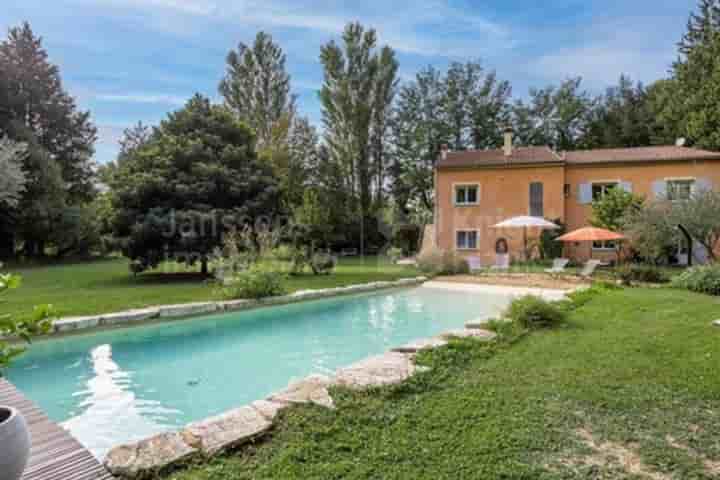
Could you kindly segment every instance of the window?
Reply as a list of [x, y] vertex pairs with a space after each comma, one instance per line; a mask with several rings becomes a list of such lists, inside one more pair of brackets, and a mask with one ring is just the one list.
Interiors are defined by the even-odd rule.
[[592, 183], [592, 197], [593, 201], [599, 200], [611, 190], [619, 185], [617, 182], [604, 182], [600, 183]]
[[593, 242], [592, 246], [593, 250], [614, 250], [616, 249], [616, 245], [615, 241], [595, 241], [597, 242]]
[[459, 250], [472, 250], [477, 249], [478, 241], [478, 232], [474, 230], [465, 230], [461, 231], [456, 231], [456, 248]]
[[669, 200], [674, 201], [689, 200], [692, 194], [695, 182], [693, 179], [687, 179], [683, 180], [667, 180], [667, 193]]
[[478, 199], [478, 195], [479, 185], [456, 185], [455, 188], [455, 205], [474, 205], [479, 203]]
[[565, 198], [569, 198], [571, 194], [571, 185], [567, 183], [564, 185], [563, 192], [564, 190], [564, 196]]
[[530, 183], [530, 188], [529, 192], [530, 200], [529, 210], [530, 212], [530, 216], [537, 217], [544, 217], [543, 198], [543, 183], [539, 182]]

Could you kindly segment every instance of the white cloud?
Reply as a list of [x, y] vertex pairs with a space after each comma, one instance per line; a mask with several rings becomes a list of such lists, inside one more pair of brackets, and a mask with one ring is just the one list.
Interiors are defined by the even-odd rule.
[[660, 22], [649, 19], [641, 20], [630, 18], [620, 22], [595, 24], [577, 36], [586, 40], [573, 46], [562, 47], [541, 56], [528, 64], [529, 72], [537, 76], [553, 80], [557, 80], [571, 76], [582, 76], [587, 86], [595, 88], [603, 87], [616, 83], [621, 73], [629, 74], [633, 80], [650, 81], [665, 76], [676, 52], [676, 37], [665, 33]]
[[184, 105], [189, 97], [161, 94], [133, 93], [129, 93], [127, 94], [94, 94], [93, 98], [100, 101], [123, 103], [149, 104], [180, 105]]

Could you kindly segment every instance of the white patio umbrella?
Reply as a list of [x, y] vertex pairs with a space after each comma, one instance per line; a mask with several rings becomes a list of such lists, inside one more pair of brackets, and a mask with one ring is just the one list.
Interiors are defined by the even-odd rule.
[[552, 229], [559, 229], [559, 226], [540, 217], [524, 216], [518, 216], [510, 218], [492, 226], [494, 228], [502, 229], [503, 228], [523, 228], [523, 235], [524, 251], [525, 261], [528, 257], [527, 244], [527, 228]]

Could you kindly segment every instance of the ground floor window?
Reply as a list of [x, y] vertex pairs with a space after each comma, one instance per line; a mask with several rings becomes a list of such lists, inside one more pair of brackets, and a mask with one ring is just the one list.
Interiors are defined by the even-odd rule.
[[593, 242], [592, 246], [593, 250], [615, 250], [616, 248], [616, 242], [614, 241], [595, 241], [597, 242]]
[[692, 194], [695, 182], [695, 181], [691, 179], [685, 180], [667, 180], [667, 192], [669, 200], [676, 201], [689, 200]]
[[478, 232], [474, 230], [460, 230], [456, 232], [456, 248], [460, 250], [468, 250], [477, 249], [478, 245]]

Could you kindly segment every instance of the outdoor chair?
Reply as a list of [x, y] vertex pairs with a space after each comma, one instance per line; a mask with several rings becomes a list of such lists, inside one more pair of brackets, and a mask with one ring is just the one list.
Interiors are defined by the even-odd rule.
[[476, 256], [470, 256], [466, 258], [469, 267], [470, 273], [472, 273], [480, 271], [484, 268], [482, 264], [481, 258]]
[[510, 254], [496, 254], [496, 263], [491, 268], [492, 270], [499, 271], [508, 271], [510, 267]]
[[590, 278], [598, 267], [603, 263], [599, 260], [588, 260], [579, 275], [583, 278]]
[[553, 264], [552, 268], [546, 269], [545, 268], [545, 272], [552, 275], [556, 275], [564, 273], [567, 266], [570, 260], [566, 258], [557, 258], [553, 260]]

